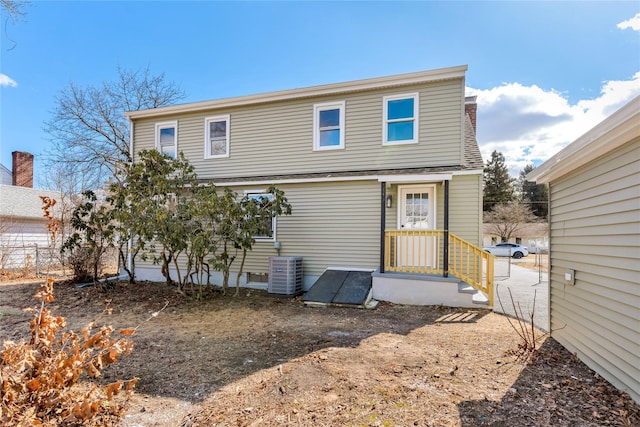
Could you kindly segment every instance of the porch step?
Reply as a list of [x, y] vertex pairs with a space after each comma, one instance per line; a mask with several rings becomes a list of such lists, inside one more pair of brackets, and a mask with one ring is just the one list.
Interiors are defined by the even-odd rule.
[[460, 282], [458, 285], [458, 292], [463, 293], [472, 294], [472, 301], [474, 304], [485, 305], [489, 306], [489, 300], [487, 296], [484, 292], [478, 290], [464, 282]]

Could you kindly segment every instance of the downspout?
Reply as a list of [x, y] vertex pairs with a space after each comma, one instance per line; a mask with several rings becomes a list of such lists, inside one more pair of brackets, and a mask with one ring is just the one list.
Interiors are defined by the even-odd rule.
[[386, 182], [381, 182], [381, 188], [380, 207], [381, 211], [380, 219], [381, 217], [380, 230], [380, 259], [379, 272], [384, 274], [385, 270], [384, 266], [385, 258], [385, 236], [386, 214]]
[[444, 231], [443, 264], [443, 277], [448, 277], [449, 259], [449, 180], [445, 180], [444, 183]]
[[[134, 150], [133, 146], [134, 144], [134, 123], [129, 116], [128, 118], [130, 130], [129, 133], [129, 144], [130, 160], [132, 164], [134, 160]], [[133, 258], [132, 254], [133, 238], [131, 237], [128, 243], [127, 266], [128, 270], [132, 272], [133, 264]], [[133, 280], [135, 280], [135, 271], [134, 274]], [[120, 272], [117, 273], [120, 274]]]

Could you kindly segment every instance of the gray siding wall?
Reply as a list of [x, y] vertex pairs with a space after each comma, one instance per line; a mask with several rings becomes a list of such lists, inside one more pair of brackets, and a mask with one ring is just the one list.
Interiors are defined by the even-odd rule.
[[[154, 123], [178, 119], [178, 150], [183, 151], [195, 168], [200, 178], [230, 178], [272, 175], [316, 173], [452, 165], [462, 165], [461, 135], [464, 88], [463, 78], [407, 87], [270, 103], [152, 119], [136, 120], [134, 127], [135, 151], [154, 148]], [[382, 146], [383, 95], [419, 93], [420, 110], [419, 121], [419, 144]], [[313, 104], [331, 101], [346, 101], [345, 150], [313, 151]], [[204, 117], [230, 113], [230, 158], [204, 159]]]
[[[552, 336], [571, 351], [576, 352], [585, 363], [615, 385], [629, 392], [636, 401], [640, 401], [640, 140], [636, 139], [620, 148], [550, 184], [551, 215], [550, 234], [551, 247], [550, 306]], [[566, 282], [564, 275], [569, 270], [575, 270], [575, 285]]]

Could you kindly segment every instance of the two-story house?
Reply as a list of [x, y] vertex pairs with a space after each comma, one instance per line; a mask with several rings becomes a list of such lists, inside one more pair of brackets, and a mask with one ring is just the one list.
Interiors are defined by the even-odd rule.
[[[273, 236], [258, 237], [246, 263], [242, 283], [250, 286], [253, 277], [269, 273], [269, 258], [276, 255], [303, 257], [304, 289], [308, 289], [328, 268], [373, 272], [374, 297], [401, 302], [445, 304], [445, 300], [422, 301], [417, 295], [416, 286], [426, 289], [420, 281], [430, 277], [457, 290], [459, 278], [483, 290], [492, 298], [493, 291], [487, 289], [488, 256], [479, 249], [482, 241], [482, 160], [475, 137], [475, 98], [465, 98], [465, 65], [442, 69], [178, 105], [125, 113], [131, 124], [131, 149], [133, 154], [145, 149], [157, 149], [172, 155], [181, 150], [194, 166], [199, 179], [223, 187], [229, 187], [240, 194], [261, 194], [272, 184], [284, 191], [292, 209], [292, 215], [273, 219]], [[137, 266], [138, 279], [161, 280], [160, 267], [140, 262]], [[405, 295], [395, 296], [402, 280], [409, 280]]]

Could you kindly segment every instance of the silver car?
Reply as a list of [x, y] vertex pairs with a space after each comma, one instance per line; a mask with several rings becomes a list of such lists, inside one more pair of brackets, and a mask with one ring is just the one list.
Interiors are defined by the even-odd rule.
[[510, 256], [516, 259], [521, 259], [519, 258], [526, 257], [529, 253], [527, 248], [521, 245], [513, 243], [500, 243], [493, 246], [484, 248], [482, 249], [496, 256]]

